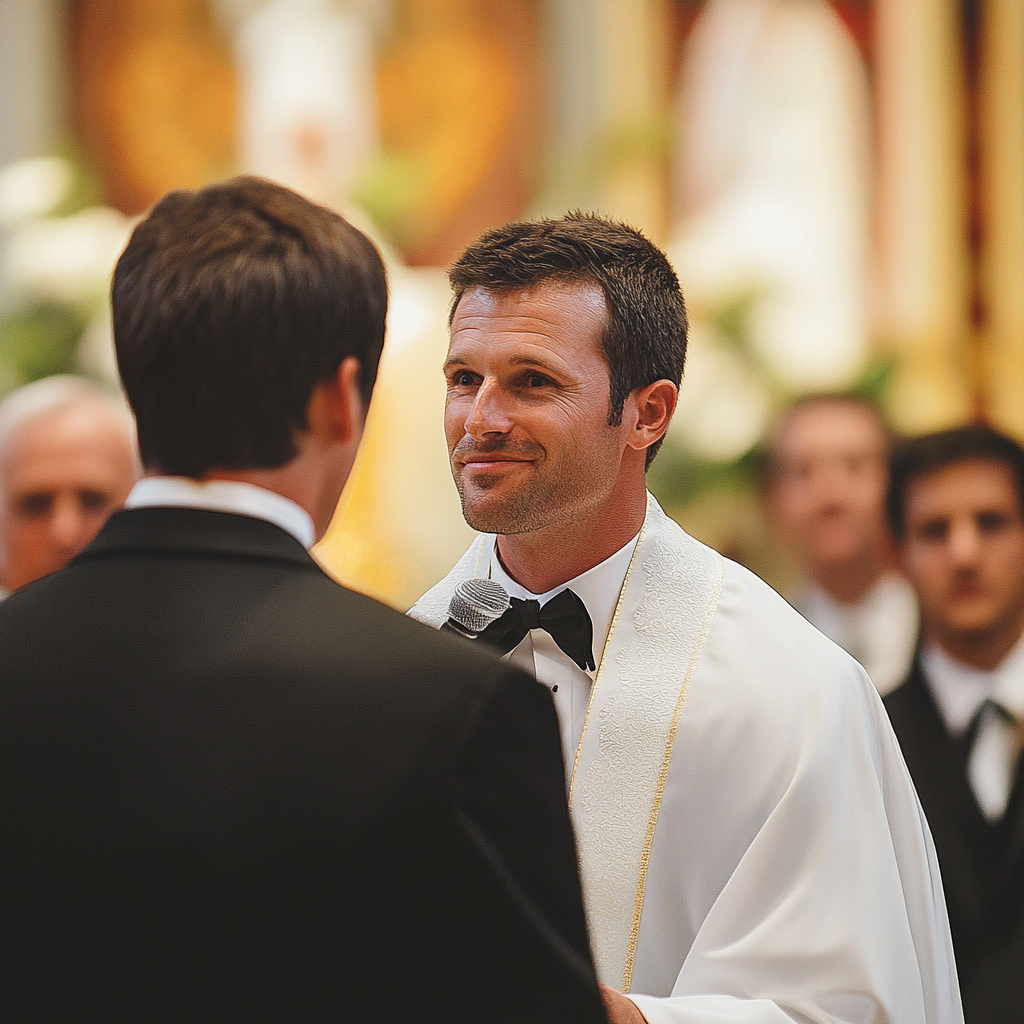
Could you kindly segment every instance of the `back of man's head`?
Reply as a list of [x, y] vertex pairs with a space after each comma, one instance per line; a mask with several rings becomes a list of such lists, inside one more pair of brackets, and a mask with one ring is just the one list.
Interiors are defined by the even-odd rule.
[[332, 376], [347, 357], [359, 359], [362, 397], [369, 401], [383, 344], [388, 291], [382, 259], [370, 240], [337, 214], [275, 183], [252, 177], [240, 177], [195, 191], [176, 191], [164, 197], [137, 227], [117, 265], [112, 292], [116, 352], [125, 390], [136, 416], [142, 462], [149, 471], [200, 478], [213, 470], [273, 469], [288, 464], [297, 453], [296, 435], [305, 429], [308, 404], [315, 387]]
[[[595, 284], [601, 288], [608, 308], [608, 319], [601, 339], [610, 377], [610, 425], [620, 423], [625, 400], [633, 391], [663, 379], [680, 386], [684, 366], [688, 326], [686, 309], [678, 278], [664, 253], [639, 231], [623, 223], [595, 215], [572, 212], [560, 218], [512, 223], [488, 232], [465, 250], [448, 273], [454, 292], [452, 317], [464, 293], [477, 286], [494, 292], [528, 290], [550, 283]], [[661, 439], [647, 448], [648, 467], [662, 444]]]
[[0, 405], [0, 586], [13, 591], [62, 567], [91, 541], [111, 513], [121, 506], [138, 476], [133, 420], [123, 400], [106, 394], [88, 380], [62, 374], [31, 383], [10, 394]]
[[897, 539], [903, 539], [906, 531], [906, 505], [908, 492], [914, 481], [956, 464], [981, 460], [1003, 464], [1010, 471], [1022, 515], [1024, 512], [1024, 449], [1017, 441], [984, 425], [970, 425], [929, 434], [903, 441], [896, 449], [891, 459], [889, 484], [886, 507], [890, 525]]

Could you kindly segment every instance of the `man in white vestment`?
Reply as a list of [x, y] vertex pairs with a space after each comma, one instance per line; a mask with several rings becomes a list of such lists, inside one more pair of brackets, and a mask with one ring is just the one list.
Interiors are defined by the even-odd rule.
[[769, 445], [765, 495], [773, 523], [796, 552], [806, 576], [792, 603], [807, 619], [861, 663], [883, 696], [900, 684], [910, 669], [919, 630], [917, 602], [912, 587], [896, 569], [896, 552], [886, 520], [885, 499], [888, 476], [889, 434], [877, 408], [865, 399], [848, 395], [822, 394], [805, 397], [790, 408], [775, 427]]
[[451, 573], [416, 604], [410, 614], [437, 627], [445, 622], [453, 590], [461, 580], [488, 576], [509, 591], [511, 607], [479, 635], [548, 684], [558, 713], [591, 942], [612, 1024], [841, 1021], [958, 1024], [962, 1015], [940, 879], [929, 831], [878, 695], [861, 667], [748, 571], [687, 536], [646, 492], [645, 475], [674, 411], [685, 356], [686, 316], [678, 280], [663, 254], [637, 231], [608, 220], [576, 214], [559, 220], [507, 225], [471, 245], [450, 271], [455, 294], [448, 356], [445, 425], [453, 472], [468, 523], [481, 533]]

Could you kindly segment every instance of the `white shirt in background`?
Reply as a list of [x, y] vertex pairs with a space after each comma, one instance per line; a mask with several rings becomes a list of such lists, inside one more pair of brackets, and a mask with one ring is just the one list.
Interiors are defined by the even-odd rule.
[[984, 709], [968, 762], [968, 778], [979, 805], [988, 820], [993, 821], [1003, 816], [1012, 790], [1017, 760], [1020, 754], [1020, 726], [1024, 721], [1024, 636], [996, 668], [987, 671], [970, 666], [955, 659], [934, 643], [925, 644], [921, 656], [921, 666], [925, 680], [951, 735], [962, 736], [987, 700], [998, 704], [1016, 719], [1016, 725], [1008, 720], [993, 707]]
[[898, 574], [890, 572], [885, 574], [860, 601], [853, 603], [839, 602], [815, 583], [808, 584], [795, 604], [798, 611], [822, 632], [862, 664], [880, 694], [885, 695], [902, 683], [909, 673], [919, 630], [919, 616], [916, 598], [910, 585]]

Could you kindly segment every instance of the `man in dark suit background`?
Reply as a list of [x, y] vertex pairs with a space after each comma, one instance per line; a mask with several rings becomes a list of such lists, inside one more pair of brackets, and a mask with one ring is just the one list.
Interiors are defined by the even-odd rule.
[[326, 529], [353, 461], [383, 342], [387, 295], [383, 266], [373, 244], [341, 218], [270, 182], [246, 178], [165, 197], [137, 227], [114, 273], [113, 300], [117, 356], [148, 476], [71, 566], [27, 587], [0, 606], [0, 1012], [5, 1020], [604, 1021], [587, 945], [554, 710], [546, 690], [519, 671], [333, 583], [305, 550]]
[[1018, 443], [985, 427], [965, 427], [908, 441], [894, 456], [888, 506], [907, 575], [918, 595], [922, 617], [922, 640], [909, 679], [884, 700], [932, 830], [942, 874], [967, 1024], [1020, 1024], [1024, 1019], [1024, 760], [1020, 756], [1024, 724], [1024, 451]]

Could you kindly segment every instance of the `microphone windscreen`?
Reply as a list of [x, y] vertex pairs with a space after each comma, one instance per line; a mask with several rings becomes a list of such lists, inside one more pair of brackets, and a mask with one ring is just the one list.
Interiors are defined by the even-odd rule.
[[450, 619], [467, 633], [475, 636], [481, 632], [493, 621], [502, 615], [510, 606], [508, 594], [500, 584], [484, 578], [475, 578], [458, 583], [450, 602], [448, 612]]

